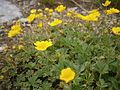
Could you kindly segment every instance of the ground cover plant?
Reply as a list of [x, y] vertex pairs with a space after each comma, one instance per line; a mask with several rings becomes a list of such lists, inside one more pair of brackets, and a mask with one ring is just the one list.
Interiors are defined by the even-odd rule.
[[62, 5], [60, 5], [56, 8], [34, 9], [31, 10], [29, 15], [23, 20], [18, 20], [11, 25], [11, 27], [6, 28], [6, 36], [7, 36], [6, 40], [7, 46], [4, 47], [4, 51], [0, 55], [1, 62], [0, 73], [0, 88], [3, 90], [119, 90], [120, 88], [120, 29], [120, 22], [117, 16], [120, 12], [117, 8], [107, 8], [112, 3], [107, 0], [106, 2], [101, 4], [107, 9], [102, 10], [98, 8], [90, 11], [87, 11], [83, 13], [76, 10], [73, 10]]

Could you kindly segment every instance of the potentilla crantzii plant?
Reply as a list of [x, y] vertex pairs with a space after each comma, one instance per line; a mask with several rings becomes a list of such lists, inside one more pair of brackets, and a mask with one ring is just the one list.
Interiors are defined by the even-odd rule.
[[[100, 11], [99, 8], [91, 10], [85, 13], [84, 14], [74, 10], [67, 9], [67, 7], [63, 5], [60, 5], [54, 9], [48, 8], [43, 9], [45, 10], [39, 9], [31, 9], [30, 14], [26, 17], [27, 25], [25, 22], [24, 26], [21, 20], [16, 21], [10, 28], [6, 28], [9, 30], [6, 33], [7, 39], [6, 37], [7, 44], [0, 56], [1, 60], [0, 71], [0, 82], [1, 82], [0, 86], [1, 90], [119, 90], [120, 88], [120, 29], [120, 24], [118, 18], [115, 14], [120, 14], [119, 10], [115, 8], [108, 8], [105, 10]], [[108, 0], [102, 4], [104, 8], [112, 4], [109, 0]]]

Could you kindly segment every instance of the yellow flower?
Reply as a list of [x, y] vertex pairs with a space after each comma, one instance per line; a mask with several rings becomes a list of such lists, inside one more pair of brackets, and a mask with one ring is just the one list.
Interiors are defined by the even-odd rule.
[[38, 28], [42, 28], [43, 27], [43, 23], [41, 22], [37, 24], [37, 26]]
[[35, 9], [33, 9], [29, 12], [32, 13], [36, 13], [37, 10]]
[[21, 29], [20, 22], [16, 22], [16, 24], [11, 27], [11, 30], [16, 30], [20, 31]]
[[41, 12], [42, 12], [42, 9], [39, 9], [36, 11]]
[[107, 0], [105, 1], [106, 2], [101, 4], [106, 7], [110, 5], [111, 3], [111, 1]]
[[68, 11], [66, 15], [69, 17], [74, 16], [77, 14], [74, 10], [70, 10], [72, 11]]
[[49, 9], [49, 12], [52, 13], [53, 11], [53, 9]]
[[51, 16], [53, 15], [53, 9], [49, 9], [48, 15]]
[[98, 9], [94, 9], [88, 12], [90, 13], [94, 13], [98, 12], [99, 8]]
[[45, 8], [45, 11], [49, 11], [49, 8]]
[[120, 12], [119, 10], [114, 8], [110, 8], [109, 10], [106, 10], [104, 11], [108, 14], [106, 15], [118, 13]]
[[43, 15], [43, 13], [39, 13], [35, 15], [35, 18], [41, 18]]
[[[29, 12], [31, 12], [29, 16], [26, 18], [29, 23], [33, 22], [36, 18], [40, 18], [44, 15], [43, 14], [41, 9], [35, 10], [37, 9], [33, 9]], [[35, 13], [38, 11], [40, 13]]]
[[79, 13], [76, 13], [74, 17], [82, 19], [81, 18], [85, 16]]
[[84, 19], [88, 21], [97, 21], [98, 19], [99, 16], [100, 18], [100, 14], [98, 10], [99, 9], [95, 9], [93, 10], [88, 12], [91, 13], [83, 18]]
[[62, 20], [56, 19], [50, 23], [49, 24], [50, 26], [54, 26], [58, 25], [62, 23]]
[[69, 11], [67, 14], [68, 17], [72, 16], [72, 15]]
[[72, 80], [73, 80], [75, 76], [75, 72], [70, 68], [69, 67], [64, 69], [61, 71], [60, 78], [60, 80], [62, 80], [66, 82], [67, 83]]
[[47, 14], [47, 15], [52, 16], [53, 14], [53, 9], [45, 8], [45, 10]]
[[16, 24], [12, 26], [10, 31], [8, 33], [8, 37], [10, 37], [10, 38], [15, 36], [19, 34], [20, 34], [22, 29], [21, 28], [20, 23], [16, 23]]
[[34, 44], [36, 49], [42, 51], [46, 50], [47, 48], [53, 45], [51, 41], [36, 41]]
[[23, 45], [19, 45], [18, 48], [20, 50], [24, 48], [24, 46]]
[[50, 16], [51, 16], [54, 14], [52, 13], [47, 14]]
[[8, 38], [9, 36], [10, 38], [15, 36], [21, 33], [19, 32], [21, 31], [14, 30], [10, 30], [8, 34]]
[[98, 16], [99, 18], [100, 14], [99, 12], [94, 12], [96, 13], [92, 13], [82, 18], [83, 20], [90, 21], [98, 21]]
[[80, 14], [79, 13], [74, 16], [83, 20], [90, 21], [97, 21], [98, 19], [99, 16], [100, 18], [100, 14], [96, 8], [95, 10], [93, 10], [88, 13], [91, 13], [85, 16]]
[[120, 27], [113, 27], [112, 30], [112, 32], [116, 35], [120, 35]]
[[27, 18], [27, 20], [30, 24], [36, 17], [36, 14], [32, 13], [34, 14], [30, 14]]
[[54, 11], [61, 12], [63, 11], [67, 8], [65, 6], [61, 5], [60, 5], [54, 9], [56, 10]]

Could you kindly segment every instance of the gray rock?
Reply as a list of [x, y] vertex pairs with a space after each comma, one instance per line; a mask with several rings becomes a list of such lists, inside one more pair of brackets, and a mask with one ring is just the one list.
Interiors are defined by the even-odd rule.
[[36, 1], [37, 0], [31, 0], [30, 3], [30, 5], [35, 5]]
[[16, 8], [18, 7], [8, 1], [4, 0], [0, 0], [0, 24], [2, 24], [4, 22], [10, 21], [15, 18], [18, 17], [20, 18], [22, 15], [22, 14], [19, 9], [20, 8]]
[[68, 8], [68, 11], [74, 11], [78, 9], [78, 7], [74, 7], [72, 8]]

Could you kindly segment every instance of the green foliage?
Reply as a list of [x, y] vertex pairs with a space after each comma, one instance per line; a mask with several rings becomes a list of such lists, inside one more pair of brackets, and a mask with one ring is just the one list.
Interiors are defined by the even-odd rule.
[[54, 5], [56, 0], [42, 0], [43, 5], [44, 4], [47, 4]]
[[[72, 90], [79, 90], [80, 87], [82, 89], [80, 90], [84, 90], [86, 89], [91, 90], [95, 88], [106, 90], [107, 88], [111, 88], [117, 90], [118, 90], [120, 78], [114, 78], [119, 71], [120, 71], [119, 66], [120, 65], [119, 61], [115, 59], [115, 53], [119, 51], [114, 48], [118, 46], [116, 46], [114, 41], [112, 41], [112, 40], [114, 36], [104, 35], [106, 36], [102, 35], [98, 36], [99, 35], [94, 34], [90, 31], [87, 33], [81, 32], [79, 31], [80, 27], [75, 27], [65, 26], [66, 29], [64, 29], [64, 35], [61, 35], [59, 32], [56, 36], [57, 41], [55, 43], [54, 41], [54, 46], [43, 52], [34, 50], [33, 47], [29, 46], [26, 41], [26, 44], [25, 49], [18, 53], [14, 52], [14, 50], [10, 53], [14, 56], [11, 58], [15, 59], [16, 67], [10, 68], [12, 64], [13, 63], [10, 63], [10, 67], [5, 67], [9, 69], [8, 70], [10, 77], [10, 81], [6, 75], [6, 79], [7, 81], [6, 83], [9, 88], [11, 84], [7, 84], [9, 83], [14, 83], [14, 87], [21, 87], [22, 90], [26, 90], [32, 88], [34, 89], [32, 90], [41, 90], [39, 89], [46, 90], [50, 90], [52, 89], [52, 85], [55, 81], [55, 80], [59, 79], [60, 70], [65, 67], [70, 67], [74, 68], [77, 74], [77, 75], [74, 81], [73, 79]], [[64, 90], [69, 90], [65, 88], [71, 88], [68, 86], [64, 86]], [[6, 72], [4, 67], [1, 72], [2, 73]], [[89, 34], [89, 38], [87, 37]], [[119, 36], [118, 38], [115, 39], [119, 39]]]

